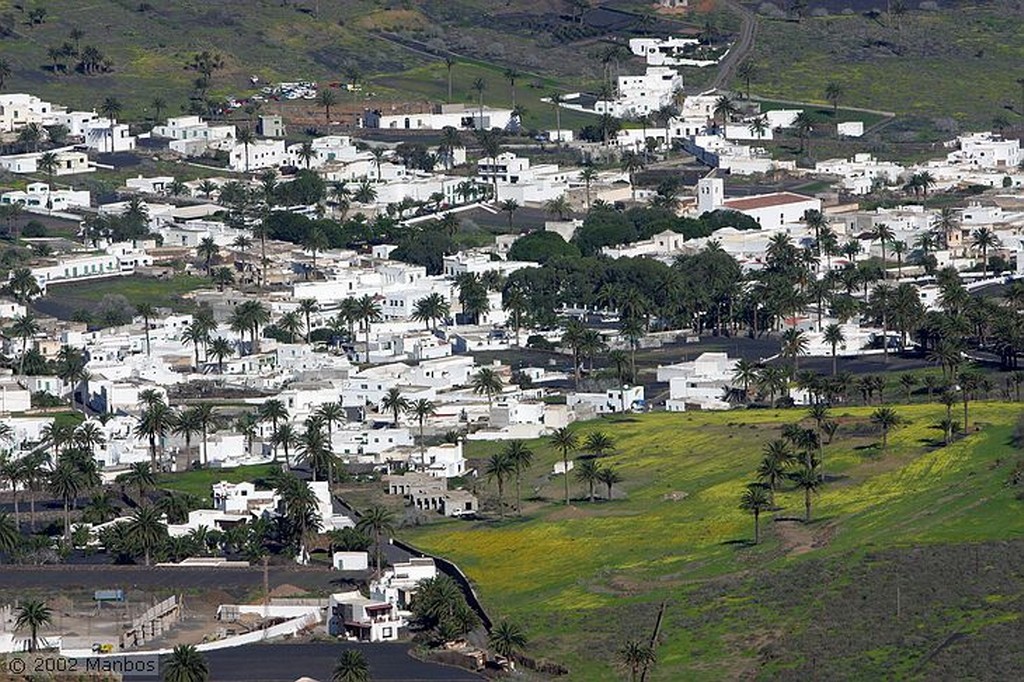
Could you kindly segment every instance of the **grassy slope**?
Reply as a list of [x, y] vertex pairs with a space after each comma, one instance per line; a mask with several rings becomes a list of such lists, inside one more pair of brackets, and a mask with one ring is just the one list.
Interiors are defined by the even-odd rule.
[[[721, 617], [733, 600], [740, 604], [750, 597], [747, 588], [703, 599], [704, 579], [743, 576], [755, 568], [786, 571], [805, 561], [833, 557], [858, 557], [867, 549], [1019, 537], [1024, 526], [1019, 519], [1021, 505], [1004, 486], [1009, 467], [1006, 441], [1020, 406], [986, 403], [973, 411], [986, 430], [944, 449], [929, 447], [938, 432], [932, 426], [945, 408], [932, 404], [897, 408], [910, 423], [890, 436], [890, 453], [881, 456], [862, 407], [836, 411], [843, 424], [836, 444], [826, 449], [825, 466], [831, 476], [840, 476], [815, 499], [815, 522], [808, 530], [797, 523], [765, 521], [766, 539], [760, 547], [748, 547], [752, 520], [736, 507], [743, 485], [752, 478], [763, 442], [777, 435], [779, 426], [803, 415], [799, 412], [761, 412], [710, 414], [652, 414], [634, 419], [581, 425], [581, 432], [601, 428], [615, 435], [619, 449], [608, 461], [621, 470], [628, 499], [571, 508], [536, 505], [526, 519], [492, 523], [447, 523], [406, 532], [411, 541], [457, 560], [479, 587], [485, 602], [494, 612], [528, 624], [535, 652], [569, 665], [575, 679], [611, 679], [609, 659], [621, 640], [650, 630], [658, 601], [668, 599], [672, 616], [666, 627], [655, 679], [718, 679], [723, 665], [751, 659], [759, 631], [785, 632], [806, 617], [807, 604], [783, 617], [744, 607], [742, 620]], [[545, 443], [531, 443], [538, 460], [523, 486], [555, 501], [563, 482], [545, 477], [557, 455]], [[802, 495], [784, 491], [777, 496], [779, 518], [802, 515]], [[485, 455], [493, 445], [483, 445], [476, 454]]]
[[[1019, 12], [998, 4], [949, 8], [942, 2], [942, 12], [911, 12], [904, 18], [901, 29], [885, 26], [884, 16], [878, 23], [858, 15], [808, 19], [800, 23], [760, 20], [753, 58], [760, 70], [751, 87], [756, 95], [825, 103], [824, 93], [827, 82], [835, 80], [845, 88], [844, 104], [931, 117], [952, 117], [964, 124], [989, 125], [993, 116], [1004, 115], [1013, 123], [1021, 121], [1019, 116], [1002, 109], [1007, 102], [1020, 106], [1020, 87], [1013, 82], [1020, 75], [1008, 65], [1024, 63], [1024, 43], [1019, 38], [1024, 20]], [[895, 49], [869, 46], [876, 40], [895, 45]], [[741, 86], [739, 79], [734, 79], [733, 87]]]

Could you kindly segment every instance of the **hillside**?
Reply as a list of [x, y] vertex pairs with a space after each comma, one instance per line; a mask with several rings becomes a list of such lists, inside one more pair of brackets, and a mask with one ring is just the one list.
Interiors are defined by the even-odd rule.
[[[1015, 565], [1024, 555], [1022, 508], [1016, 489], [1006, 483], [1021, 460], [1008, 441], [1022, 406], [984, 402], [971, 407], [972, 435], [945, 447], [936, 425], [946, 409], [938, 404], [896, 407], [906, 425], [892, 432], [885, 452], [867, 407], [833, 410], [841, 427], [823, 455], [827, 483], [812, 499], [812, 524], [802, 524], [804, 494], [785, 483], [775, 497], [776, 509], [762, 517], [762, 544], [752, 546], [752, 517], [738, 508], [741, 491], [753, 479], [766, 441], [779, 437], [781, 426], [807, 417], [802, 410], [706, 414], [654, 414], [580, 424], [581, 435], [600, 429], [616, 439], [616, 451], [601, 460], [622, 474], [613, 501], [587, 502], [583, 485], [573, 480], [574, 504], [567, 509], [558, 503], [564, 481], [548, 474], [559, 455], [545, 442], [531, 442], [536, 461], [522, 483], [528, 497], [524, 517], [473, 523], [451, 522], [405, 532], [412, 542], [456, 560], [475, 583], [492, 616], [512, 618], [528, 628], [532, 654], [567, 665], [573, 680], [615, 679], [613, 654], [626, 638], [649, 638], [661, 601], [667, 606], [653, 680], [716, 679], [731, 677], [779, 679], [959, 678], [987, 652], [1007, 647], [986, 668], [1022, 672], [1018, 617], [1021, 590]], [[472, 454], [483, 458], [501, 444], [480, 444]], [[948, 648], [936, 653], [947, 638], [959, 634]]]

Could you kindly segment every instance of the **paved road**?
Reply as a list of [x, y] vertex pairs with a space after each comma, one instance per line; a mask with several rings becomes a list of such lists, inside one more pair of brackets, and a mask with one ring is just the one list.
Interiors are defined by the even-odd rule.
[[706, 90], [723, 88], [728, 82], [735, 69], [753, 47], [755, 33], [757, 25], [757, 19], [753, 11], [734, 0], [725, 0], [725, 4], [740, 16], [741, 20], [740, 34], [726, 58], [722, 60], [718, 67], [718, 71], [714, 79], [702, 89]]
[[330, 680], [334, 666], [343, 651], [354, 648], [364, 652], [368, 661], [371, 679], [375, 682], [474, 682], [483, 678], [468, 671], [438, 664], [422, 662], [408, 656], [408, 644], [388, 643], [361, 645], [346, 643], [310, 643], [306, 644], [277, 644], [255, 645], [209, 652], [207, 656], [210, 668], [210, 679], [219, 682], [291, 682], [304, 675], [319, 680]]
[[[141, 589], [164, 588], [230, 589], [235, 588], [260, 588], [263, 584], [263, 571], [261, 567], [216, 569], [97, 565], [77, 565], [72, 568], [65, 566], [4, 566], [0, 574], [0, 589], [49, 589], [53, 591], [64, 589], [107, 589], [131, 586]], [[309, 588], [327, 588], [340, 576], [325, 570], [313, 569], [270, 567], [268, 577], [271, 587], [287, 584]]]

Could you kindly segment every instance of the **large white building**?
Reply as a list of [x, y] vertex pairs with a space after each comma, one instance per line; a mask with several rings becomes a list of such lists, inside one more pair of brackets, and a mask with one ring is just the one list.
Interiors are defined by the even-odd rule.
[[361, 124], [367, 128], [440, 130], [444, 128], [490, 130], [495, 128], [508, 129], [515, 119], [512, 109], [496, 108], [486, 106], [482, 108], [469, 104], [439, 104], [431, 112], [417, 113], [385, 113], [378, 110], [364, 112]]
[[612, 100], [598, 100], [594, 105], [594, 109], [597, 113], [620, 117], [640, 116], [650, 114], [665, 106], [674, 102], [678, 92], [683, 86], [682, 76], [672, 68], [661, 66], [648, 66], [644, 74], [619, 76], [617, 83], [617, 97]]
[[959, 147], [947, 155], [947, 161], [951, 164], [959, 164], [979, 168], [1009, 170], [1015, 170], [1024, 160], [1019, 139], [1002, 139], [998, 136], [987, 132], [960, 136], [953, 144]]
[[762, 229], [778, 229], [788, 224], [799, 223], [808, 210], [821, 210], [821, 200], [789, 192], [781, 192], [730, 199], [724, 199], [724, 181], [720, 178], [702, 178], [698, 183], [697, 212], [702, 214], [719, 209], [733, 210], [749, 216], [759, 223]]
[[521, 205], [530, 202], [543, 202], [559, 197], [569, 189], [568, 172], [559, 169], [558, 164], [542, 164], [533, 166], [528, 158], [518, 156], [511, 152], [505, 152], [494, 158], [488, 157], [481, 158], [477, 164], [477, 174], [483, 180], [497, 183], [497, 201], [514, 200]]
[[629, 48], [635, 55], [644, 57], [648, 65], [655, 66], [689, 66], [702, 67], [717, 64], [728, 52], [728, 47], [714, 48], [704, 46], [698, 38], [671, 37], [663, 39], [659, 38], [644, 37], [629, 39]]
[[0, 204], [21, 204], [25, 210], [37, 213], [46, 213], [61, 212], [76, 208], [88, 208], [90, 204], [90, 192], [86, 190], [76, 190], [68, 189], [54, 190], [46, 183], [28, 183], [25, 190], [14, 190], [0, 195]]

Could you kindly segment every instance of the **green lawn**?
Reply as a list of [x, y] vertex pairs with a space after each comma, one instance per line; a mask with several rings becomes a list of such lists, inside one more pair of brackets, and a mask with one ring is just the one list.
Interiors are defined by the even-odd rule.
[[172, 474], [165, 474], [158, 477], [157, 487], [176, 492], [190, 494], [206, 500], [211, 499], [211, 486], [215, 483], [223, 481], [234, 483], [249, 481], [268, 477], [275, 471], [279, 471], [281, 467], [270, 464], [223, 469], [204, 469]]
[[[625, 637], [648, 637], [658, 603], [665, 599], [673, 615], [687, 624], [665, 629], [653, 680], [721, 679], [721, 668], [750, 658], [760, 631], [799, 627], [799, 616], [817, 602], [801, 597], [785, 618], [765, 615], [750, 623], [752, 606], [744, 605], [741, 619], [702, 618], [699, 613], [719, 613], [732, 602], [708, 601], [708, 590], [721, 589], [722, 581], [795, 570], [806, 560], [835, 560], [846, 570], [868, 551], [935, 543], [957, 543], [1022, 537], [1024, 504], [1004, 485], [1016, 456], [1007, 443], [1021, 405], [988, 402], [972, 405], [971, 423], [984, 424], [984, 430], [948, 447], [936, 447], [941, 433], [933, 427], [945, 410], [935, 404], [896, 407], [908, 424], [889, 435], [888, 453], [881, 452], [879, 436], [867, 419], [872, 408], [835, 409], [841, 427], [835, 443], [824, 448], [824, 468], [831, 481], [813, 500], [815, 522], [808, 526], [788, 519], [803, 516], [803, 493], [786, 489], [776, 495], [777, 511], [763, 519], [763, 544], [751, 547], [752, 518], [738, 508], [740, 493], [754, 475], [764, 442], [778, 436], [780, 425], [804, 418], [804, 411], [655, 414], [585, 423], [576, 427], [580, 434], [600, 429], [615, 437], [618, 450], [604, 461], [620, 470], [625, 499], [587, 503], [581, 485], [572, 480], [574, 503], [569, 509], [557, 504], [564, 480], [548, 475], [558, 456], [545, 442], [530, 442], [536, 461], [523, 482], [524, 490], [541, 498], [527, 502], [525, 518], [480, 522], [446, 522], [403, 532], [412, 543], [455, 560], [468, 573], [493, 616], [507, 616], [528, 626], [532, 653], [568, 665], [573, 680], [615, 679], [610, 658]], [[501, 444], [472, 443], [470, 455], [483, 458]], [[493, 485], [482, 496], [493, 503]], [[745, 603], [742, 589], [731, 598]], [[880, 679], [885, 668], [879, 666], [872, 677]]]

